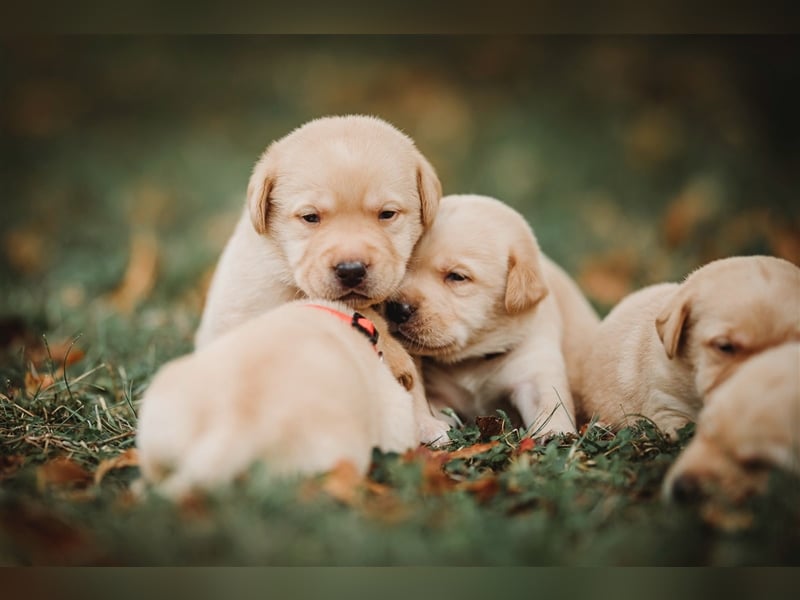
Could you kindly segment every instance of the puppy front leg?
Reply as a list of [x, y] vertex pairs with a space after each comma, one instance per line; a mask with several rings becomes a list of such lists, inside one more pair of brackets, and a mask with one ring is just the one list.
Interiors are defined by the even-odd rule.
[[413, 408], [421, 443], [439, 446], [449, 442], [448, 432], [450, 428], [449, 424], [435, 417], [432, 412], [425, 390], [422, 375], [422, 363], [421, 358], [414, 358], [414, 365], [416, 372], [413, 385], [410, 391], [413, 399]]
[[563, 360], [551, 355], [545, 360], [537, 360], [538, 368], [526, 378], [513, 386], [510, 399], [512, 403], [519, 412], [524, 424], [538, 437], [555, 433], [576, 432], [574, 406]]

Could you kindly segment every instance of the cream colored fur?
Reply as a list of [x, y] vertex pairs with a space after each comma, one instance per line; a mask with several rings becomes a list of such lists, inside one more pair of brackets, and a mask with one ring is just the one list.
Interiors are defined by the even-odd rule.
[[[136, 440], [143, 479], [174, 499], [231, 482], [256, 462], [265, 462], [270, 472], [278, 475], [309, 474], [327, 471], [341, 461], [350, 461], [362, 475], [369, 469], [372, 447], [401, 452], [419, 444], [411, 395], [397, 382], [364, 335], [326, 311], [306, 306], [310, 301], [297, 301], [267, 312], [202, 346], [193, 353], [172, 361], [161, 368], [143, 397]], [[350, 314], [352, 309], [343, 303], [316, 301]], [[367, 310], [363, 313], [386, 331], [377, 314]], [[380, 349], [395, 342], [388, 336], [380, 336]]]
[[710, 393], [699, 415], [695, 436], [670, 469], [663, 485], [665, 499], [671, 500], [677, 489], [691, 490], [695, 500], [712, 500], [716, 498], [738, 502], [753, 494], [765, 491], [770, 469], [779, 468], [800, 476], [800, 343], [787, 343], [757, 354], [745, 361], [733, 374]]
[[[315, 119], [270, 145], [256, 164], [248, 186], [245, 210], [222, 254], [211, 283], [201, 321], [195, 337], [196, 347], [201, 348], [222, 334], [269, 309], [298, 298], [311, 297], [343, 301], [355, 308], [363, 308], [382, 302], [399, 287], [413, 249], [423, 231], [434, 221], [442, 188], [434, 170], [409, 137], [381, 119], [365, 116], [347, 116]], [[431, 415], [421, 385], [413, 389], [421, 435], [425, 442], [441, 437], [447, 426]], [[335, 274], [335, 266], [347, 262], [362, 262], [367, 268], [366, 278], [355, 289], [344, 286]], [[305, 221], [311, 216], [319, 222]]]
[[492, 413], [500, 400], [508, 399], [519, 413], [524, 425], [540, 434], [575, 431], [573, 399], [569, 380], [578, 385], [579, 350], [598, 323], [598, 318], [573, 281], [562, 270], [541, 254], [531, 229], [520, 214], [496, 199], [473, 194], [443, 197], [436, 222], [420, 241], [400, 290], [391, 300], [415, 308], [409, 319], [396, 325], [396, 334], [412, 354], [422, 357], [427, 397], [436, 408], [451, 407], [466, 418]]
[[644, 288], [623, 299], [602, 322], [591, 344], [583, 374], [583, 412], [614, 426], [632, 422], [645, 415], [670, 434], [696, 418], [703, 404], [703, 399], [736, 370], [748, 357], [787, 341], [800, 339], [800, 269], [785, 260], [763, 256], [728, 258], [714, 261], [695, 271], [682, 284], [666, 283]]

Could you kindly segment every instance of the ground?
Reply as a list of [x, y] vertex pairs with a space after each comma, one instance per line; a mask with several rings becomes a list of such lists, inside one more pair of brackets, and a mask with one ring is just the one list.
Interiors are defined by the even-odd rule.
[[615, 37], [106, 38], [0, 39], [2, 213], [0, 239], [0, 558], [2, 564], [161, 564], [794, 565], [800, 563], [800, 491], [796, 482], [776, 474], [769, 494], [736, 511], [707, 511], [664, 505], [658, 496], [661, 477], [692, 431], [671, 444], [646, 422], [614, 435], [597, 429], [531, 447], [497, 414], [497, 435], [467, 423], [444, 453], [427, 450], [401, 457], [377, 455], [368, 483], [357, 482], [343, 469], [320, 481], [275, 483], [258, 467], [232, 489], [178, 507], [152, 497], [137, 503], [126, 487], [138, 475], [132, 450], [138, 402], [154, 371], [167, 359], [189, 350], [212, 267], [241, 209], [250, 168], [267, 143], [317, 115], [375, 113], [409, 133], [436, 167], [446, 192], [493, 194], [520, 210], [534, 227], [544, 251], [570, 271], [602, 314], [627, 292], [649, 283], [678, 279], [707, 260], [735, 254], [768, 253], [800, 263], [798, 184], [796, 42], [793, 38]]

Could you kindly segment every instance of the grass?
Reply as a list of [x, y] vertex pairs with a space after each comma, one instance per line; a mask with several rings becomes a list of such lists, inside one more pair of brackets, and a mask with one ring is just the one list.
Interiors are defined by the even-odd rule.
[[0, 175], [4, 184], [0, 239], [0, 564], [540, 565], [797, 565], [800, 561], [800, 491], [795, 480], [775, 474], [770, 493], [738, 511], [705, 514], [659, 501], [660, 479], [692, 431], [673, 444], [645, 421], [613, 434], [597, 428], [530, 448], [499, 414], [455, 430], [447, 453], [424, 451], [401, 457], [377, 454], [368, 484], [360, 485], [342, 471], [318, 480], [277, 482], [257, 467], [237, 486], [178, 507], [152, 496], [137, 503], [127, 490], [138, 469], [129, 465], [139, 400], [152, 375], [163, 362], [190, 349], [210, 270], [238, 215], [250, 166], [269, 140], [318, 115], [353, 112], [377, 113], [407, 130], [436, 167], [448, 192], [493, 193], [526, 214], [547, 253], [572, 273], [601, 312], [637, 286], [675, 278], [717, 256], [764, 252], [799, 261], [796, 191], [796, 41], [783, 38], [301, 38], [44, 38], [2, 40], [0, 87], [9, 92], [0, 109]]
[[255, 466], [240, 483], [177, 506], [152, 495], [137, 501], [127, 487], [137, 476], [136, 466], [113, 467], [97, 482], [97, 469], [133, 446], [137, 404], [147, 380], [132, 381], [118, 365], [99, 363], [61, 379], [49, 389], [26, 395], [22, 370], [3, 374], [16, 392], [0, 395], [0, 431], [3, 435], [0, 495], [0, 559], [4, 564], [97, 565], [796, 565], [800, 556], [800, 491], [794, 481], [776, 475], [769, 494], [748, 504], [744, 527], [738, 515], [701, 516], [691, 509], [661, 503], [659, 493], [662, 476], [693, 431], [687, 426], [677, 442], [670, 442], [647, 420], [613, 434], [593, 425], [580, 436], [561, 436], [539, 446], [523, 440], [501, 411], [480, 427], [469, 424], [451, 432], [451, 442], [444, 452], [424, 449], [403, 456], [376, 454], [367, 484], [352, 479], [346, 471], [306, 481], [275, 481], [263, 466]]

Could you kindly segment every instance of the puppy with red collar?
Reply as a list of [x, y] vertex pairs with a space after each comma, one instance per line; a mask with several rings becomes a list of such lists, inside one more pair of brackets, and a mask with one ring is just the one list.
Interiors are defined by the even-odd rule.
[[[173, 499], [228, 483], [260, 461], [275, 475], [315, 474], [327, 471], [347, 460], [363, 475], [368, 470], [373, 447], [398, 453], [417, 446], [420, 442], [409, 390], [418, 384], [412, 360], [388, 334], [382, 318], [369, 308], [356, 312], [342, 302], [303, 300], [285, 304], [245, 323], [190, 354], [167, 363], [156, 375], [142, 401], [136, 441], [143, 480]], [[393, 364], [400, 377], [394, 377], [388, 362], [404, 359], [408, 362]]]

